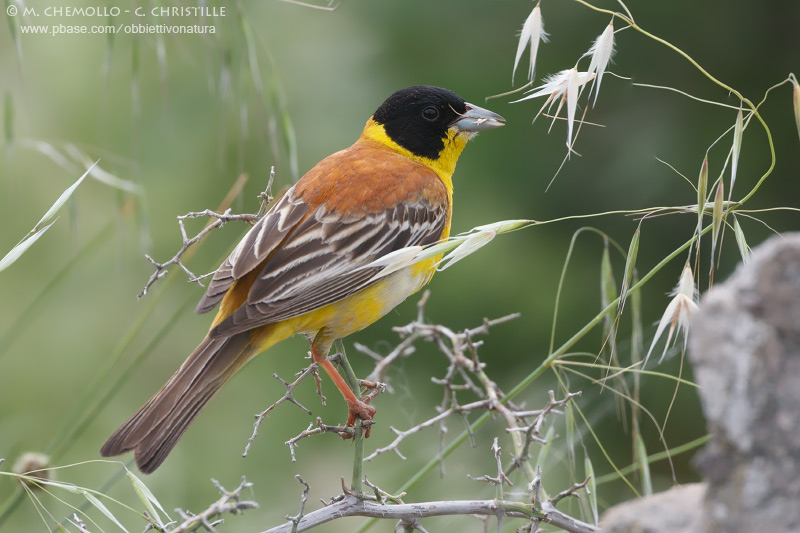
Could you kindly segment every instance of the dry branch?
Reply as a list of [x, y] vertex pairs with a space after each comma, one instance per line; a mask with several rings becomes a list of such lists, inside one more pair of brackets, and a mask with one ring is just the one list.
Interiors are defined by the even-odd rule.
[[[273, 377], [278, 380], [285, 386], [286, 390], [283, 396], [260, 413], [255, 416], [254, 428], [251, 437], [249, 438], [242, 456], [246, 457], [252, 444], [257, 436], [261, 423], [268, 415], [273, 410], [279, 405], [287, 401], [296, 405], [310, 415], [313, 415], [312, 411], [301, 404], [293, 397], [292, 393], [298, 384], [310, 375], [313, 375], [317, 384], [317, 390], [321, 398], [322, 405], [325, 406], [326, 398], [322, 394], [319, 386], [318, 367], [315, 363], [313, 363], [298, 373], [298, 377], [291, 383], [284, 380], [277, 374], [273, 374]], [[292, 448], [292, 461], [295, 462], [294, 451]]]
[[[271, 194], [271, 189], [274, 182], [275, 174], [274, 166], [272, 167], [266, 189], [257, 196], [261, 199], [261, 205], [257, 214], [231, 214], [231, 210], [227, 209], [221, 214], [208, 209], [198, 212], [191, 212], [177, 217], [182, 239], [182, 246], [172, 258], [162, 264], [157, 262], [148, 254], [144, 255], [155, 267], [155, 272], [151, 275], [138, 297], [141, 298], [146, 295], [152, 285], [167, 273], [167, 268], [173, 264], [179, 267], [189, 276], [189, 281], [203, 286], [202, 279], [213, 275], [216, 271], [197, 276], [182, 262], [183, 255], [195, 244], [201, 241], [208, 233], [230, 221], [243, 221], [252, 225], [266, 213], [267, 208], [274, 198]], [[214, 217], [214, 221], [209, 223], [197, 234], [193, 237], [188, 237], [184, 223], [187, 218]], [[223, 205], [229, 202], [227, 198]]]
[[[189, 281], [204, 286], [201, 280], [213, 274], [215, 272], [197, 276], [182, 263], [181, 258], [192, 246], [201, 240], [214, 229], [221, 227], [227, 222], [235, 220], [245, 221], [249, 223], [257, 221], [257, 215], [249, 214], [243, 214], [235, 215], [230, 213], [230, 209], [220, 214], [207, 209], [200, 212], [192, 212], [177, 217], [182, 239], [182, 246], [172, 258], [162, 264], [157, 262], [148, 254], [144, 255], [155, 267], [155, 272], [151, 275], [138, 297], [145, 296], [154, 283], [167, 273], [167, 268], [172, 265], [178, 265], [189, 277]], [[216, 220], [206, 226], [197, 234], [189, 239], [183, 221], [188, 218], [196, 218], [205, 216], [214, 217]]]
[[[576, 533], [595, 533], [599, 530], [591, 525], [572, 518], [551, 506], [545, 511], [536, 511], [531, 504], [494, 500], [459, 500], [389, 505], [382, 503], [360, 500], [356, 496], [346, 495], [343, 499], [304, 516], [297, 525], [296, 532], [306, 531], [335, 519], [354, 516], [411, 521], [437, 516], [468, 515], [478, 515], [530, 519], [538, 516], [543, 523], [549, 523], [568, 531]], [[292, 531], [293, 522], [289, 522], [265, 531], [264, 533], [288, 533]]]
[[217, 530], [213, 527], [222, 521], [213, 519], [225, 514], [241, 514], [248, 509], [258, 508], [258, 504], [253, 501], [241, 501], [240, 496], [242, 491], [253, 486], [243, 477], [239, 486], [232, 491], [228, 491], [212, 478], [212, 481], [221, 494], [219, 499], [202, 512], [196, 515], [180, 509], [176, 509], [183, 522], [175, 528], [170, 530], [169, 533], [184, 533], [196, 530], [202, 527], [207, 531], [215, 532]]

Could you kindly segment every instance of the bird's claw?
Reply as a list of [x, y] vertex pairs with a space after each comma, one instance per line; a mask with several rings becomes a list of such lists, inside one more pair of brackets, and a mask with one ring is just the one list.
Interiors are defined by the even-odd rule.
[[[367, 439], [370, 435], [371, 423], [377, 409], [367, 403], [371, 398], [366, 398], [366, 401], [359, 400], [347, 401], [348, 409], [348, 418], [346, 427], [355, 427], [356, 418], [360, 419], [364, 422], [370, 422], [369, 424], [364, 424], [365, 429], [364, 436]], [[352, 438], [352, 435], [341, 435], [346, 439]]]

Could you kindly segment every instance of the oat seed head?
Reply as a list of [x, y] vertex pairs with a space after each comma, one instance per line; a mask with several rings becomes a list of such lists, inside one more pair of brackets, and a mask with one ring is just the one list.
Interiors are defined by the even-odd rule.
[[652, 342], [644, 361], [642, 368], [644, 369], [656, 344], [669, 325], [669, 329], [662, 354], [659, 363], [663, 360], [672, 339], [683, 332], [684, 344], [684, 349], [686, 348], [690, 319], [698, 308], [696, 301], [697, 297], [691, 268], [687, 263], [680, 276], [678, 284], [671, 294], [672, 298], [659, 322]]
[[734, 136], [732, 149], [731, 172], [731, 178], [729, 198], [732, 198], [732, 191], [737, 175], [739, 158], [741, 150], [744, 125], [743, 124], [743, 114], [740, 103], [740, 108], [738, 112], [734, 128]]
[[596, 103], [596, 99], [600, 89], [602, 78], [615, 53], [614, 40], [613, 18], [604, 31], [597, 38], [592, 45], [588, 53], [592, 56], [590, 66], [588, 71], [596, 74], [596, 78], [590, 89], [589, 97], [594, 91], [593, 107]]
[[535, 63], [538, 52], [539, 42], [548, 42], [548, 35], [543, 26], [543, 20], [541, 12], [540, 3], [537, 4], [525, 21], [519, 39], [512, 75], [512, 84], [513, 86], [514, 76], [522, 56], [526, 48], [530, 47], [530, 59], [528, 71], [528, 80], [533, 81], [535, 74]]
[[555, 114], [557, 117], [565, 99], [567, 104], [568, 130], [567, 145], [571, 153], [573, 127], [579, 89], [595, 77], [595, 73], [578, 71], [576, 66], [571, 69], [563, 70], [556, 74], [547, 77], [542, 85], [531, 90], [531, 94], [510, 103], [515, 103], [543, 96], [549, 95], [536, 117], [540, 115], [546, 107], [552, 106], [555, 101], [560, 99], [559, 106]]
[[707, 153], [702, 164], [698, 182], [697, 192], [698, 206], [698, 238], [699, 240], [702, 230], [702, 223], [706, 200], [708, 175], [708, 158]]

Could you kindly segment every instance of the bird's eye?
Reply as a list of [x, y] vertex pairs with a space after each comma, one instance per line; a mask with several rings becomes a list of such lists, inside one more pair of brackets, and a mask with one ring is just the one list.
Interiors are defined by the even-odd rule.
[[422, 111], [422, 115], [424, 119], [432, 122], [439, 118], [439, 111], [437, 108], [430, 106], [432, 107], [427, 107]]

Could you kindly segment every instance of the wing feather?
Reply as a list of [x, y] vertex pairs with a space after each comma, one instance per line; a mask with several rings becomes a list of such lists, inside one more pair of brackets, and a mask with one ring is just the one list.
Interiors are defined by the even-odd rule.
[[291, 188], [275, 205], [272, 209], [253, 226], [215, 273], [203, 297], [196, 307], [196, 312], [204, 313], [214, 308], [222, 299], [227, 291], [235, 281], [256, 268], [275, 250], [308, 213], [307, 205], [295, 197], [295, 189]]
[[[212, 332], [212, 336], [231, 335], [263, 325], [295, 317], [340, 300], [369, 286], [380, 267], [367, 269], [361, 268], [387, 253], [408, 246], [436, 243], [441, 237], [447, 220], [447, 205], [432, 206], [422, 198], [400, 203], [382, 212], [360, 217], [342, 217], [321, 206], [296, 225], [279, 247], [270, 248], [271, 253], [251, 287], [246, 302], [218, 325]], [[235, 276], [237, 266], [235, 262], [233, 270]]]

